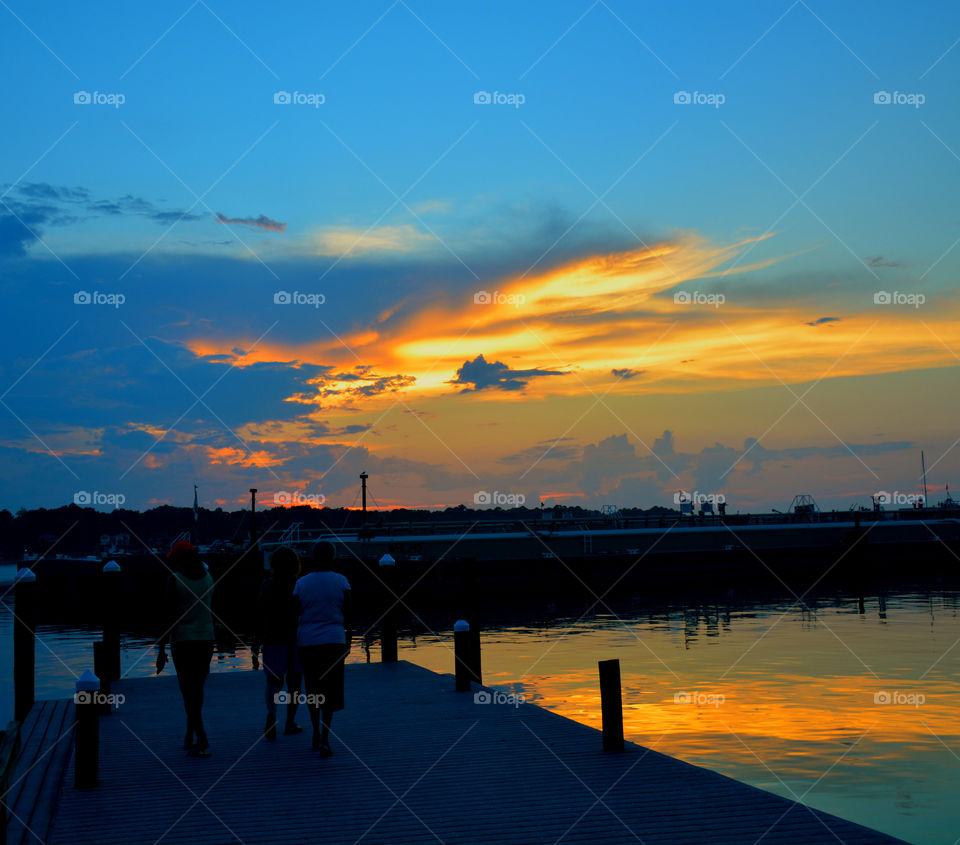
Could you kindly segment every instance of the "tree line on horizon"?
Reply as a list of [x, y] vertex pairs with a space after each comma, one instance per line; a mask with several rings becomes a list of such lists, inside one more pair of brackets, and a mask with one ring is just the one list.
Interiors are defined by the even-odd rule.
[[[151, 549], [165, 551], [176, 536], [186, 530], [196, 542], [205, 545], [216, 543], [239, 546], [247, 543], [250, 532], [250, 511], [199, 508], [195, 521], [193, 508], [162, 505], [143, 511], [120, 508], [108, 512], [71, 504], [55, 508], [21, 508], [14, 514], [6, 509], [0, 510], [0, 555], [6, 560], [20, 559], [24, 553], [81, 556], [100, 553], [105, 539], [108, 545], [125, 547], [133, 553], [144, 553]], [[541, 509], [522, 506], [507, 508], [475, 508], [459, 505], [440, 510], [398, 508], [384, 511], [367, 511], [367, 526], [374, 527], [409, 522], [536, 520], [543, 518]], [[257, 508], [256, 525], [258, 535], [271, 528], [282, 530], [299, 521], [305, 529], [347, 530], [360, 529], [363, 518], [362, 511], [354, 509], [303, 506], [287, 507]], [[601, 516], [596, 509], [560, 505], [543, 510], [552, 514], [569, 513], [576, 519]], [[647, 509], [629, 508], [621, 510], [622, 516], [669, 515], [679, 511], [658, 506]]]

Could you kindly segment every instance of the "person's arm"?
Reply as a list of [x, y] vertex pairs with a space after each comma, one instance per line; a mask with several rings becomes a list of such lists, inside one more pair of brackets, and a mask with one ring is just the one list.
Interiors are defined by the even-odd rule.
[[266, 599], [267, 581], [264, 581], [259, 592], [256, 604], [256, 615], [254, 640], [251, 646], [251, 659], [253, 670], [259, 670], [260, 666], [260, 662], [259, 657], [265, 633]]
[[348, 653], [352, 645], [352, 590], [347, 588], [344, 592], [342, 611], [344, 623], [345, 639], [346, 650]]
[[161, 617], [162, 633], [157, 642], [158, 650], [156, 661], [156, 673], [160, 674], [168, 660], [166, 645], [169, 639], [171, 630], [176, 622], [174, 604], [174, 591], [173, 576], [171, 575], [167, 580], [161, 602]]

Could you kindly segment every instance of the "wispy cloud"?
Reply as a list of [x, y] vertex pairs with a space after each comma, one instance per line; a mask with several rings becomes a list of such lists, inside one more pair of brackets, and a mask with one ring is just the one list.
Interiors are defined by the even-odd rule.
[[286, 229], [287, 223], [274, 220], [262, 214], [256, 217], [230, 218], [220, 212], [216, 212], [216, 222], [225, 224], [236, 225], [283, 233]]
[[369, 255], [375, 253], [406, 253], [419, 252], [436, 245], [436, 240], [432, 235], [419, 231], [413, 224], [401, 224], [368, 228], [342, 226], [326, 227], [314, 233], [310, 239], [310, 249], [315, 255], [338, 257]]

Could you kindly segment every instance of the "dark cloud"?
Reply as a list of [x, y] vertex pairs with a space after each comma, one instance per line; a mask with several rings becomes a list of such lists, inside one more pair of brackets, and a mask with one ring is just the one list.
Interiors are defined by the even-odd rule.
[[374, 427], [370, 424], [351, 424], [349, 425], [343, 426], [336, 430], [336, 434], [341, 436], [361, 433], [372, 429]]
[[822, 317], [812, 321], [804, 323], [809, 326], [816, 326], [841, 321], [841, 318], [837, 317], [829, 317]]
[[628, 380], [642, 375], [646, 371], [642, 370], [637, 370], [629, 368], [615, 368], [611, 370], [611, 374], [615, 377], [622, 380]]
[[162, 210], [150, 201], [143, 198], [127, 195], [116, 200], [98, 200], [87, 203], [85, 207], [90, 212], [111, 216], [128, 215], [136, 215], [145, 217], [161, 224], [169, 225], [181, 221], [191, 222], [203, 219], [208, 215], [201, 213], [196, 213], [186, 210]]
[[[57, 186], [46, 183], [24, 183], [3, 186], [12, 198], [2, 203], [20, 225], [20, 229], [8, 223], [0, 233], [0, 255], [22, 255], [26, 245], [42, 235], [35, 227], [40, 225], [61, 226], [81, 221], [83, 212], [92, 216], [103, 215], [113, 217], [128, 215], [141, 216], [163, 225], [169, 225], [181, 221], [193, 222], [203, 219], [208, 215], [185, 210], [163, 209], [147, 199], [128, 194], [117, 199], [96, 199], [87, 188]], [[28, 231], [25, 238], [22, 231], [28, 227], [34, 230], [34, 235]]]
[[217, 211], [215, 220], [219, 223], [239, 225], [283, 233], [287, 224], [284, 222], [279, 222], [271, 219], [262, 214], [255, 218], [251, 217], [241, 218], [229, 218]]
[[563, 376], [566, 372], [535, 369], [531, 370], [512, 370], [500, 361], [487, 362], [481, 353], [472, 361], [466, 361], [457, 371], [457, 377], [447, 383], [461, 385], [467, 385], [462, 392], [476, 391], [493, 388], [510, 391], [524, 389], [531, 378], [543, 376]]
[[560, 459], [567, 460], [577, 458], [582, 454], [582, 449], [576, 445], [574, 438], [562, 437], [555, 440], [542, 441], [526, 449], [506, 456], [499, 459], [499, 463], [510, 464], [516, 464], [524, 466], [533, 466], [541, 461], [556, 460]]
[[867, 256], [863, 259], [869, 268], [890, 268], [901, 269], [905, 267], [906, 265], [902, 263], [887, 259], [884, 255], [880, 254], [872, 256]]
[[10, 185], [3, 186], [7, 190], [12, 189], [21, 196], [32, 199], [49, 200], [64, 202], [84, 203], [93, 200], [88, 189], [79, 187], [73, 188], [52, 186], [46, 183], [21, 183], [14, 187]]
[[6, 203], [2, 204], [12, 213], [0, 214], [0, 258], [22, 257], [26, 255], [27, 247], [40, 238], [40, 227], [49, 220], [49, 215], [41, 211], [25, 211], [21, 213]]

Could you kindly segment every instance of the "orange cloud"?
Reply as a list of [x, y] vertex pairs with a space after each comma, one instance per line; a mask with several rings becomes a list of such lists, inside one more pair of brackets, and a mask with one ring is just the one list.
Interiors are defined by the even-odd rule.
[[[726, 266], [759, 238], [719, 246], [689, 234], [648, 248], [585, 257], [535, 275], [520, 274], [479, 290], [400, 312], [388, 312], [374, 325], [360, 326], [338, 338], [322, 337], [305, 344], [264, 343], [239, 360], [233, 352], [243, 341], [189, 343], [195, 353], [223, 355], [242, 366], [262, 361], [322, 364], [339, 368], [348, 376], [315, 379], [317, 394], [306, 391], [288, 398], [292, 402], [323, 407], [384, 407], [400, 396], [412, 400], [453, 394], [458, 371], [481, 355], [511, 372], [563, 371], [568, 377], [535, 380], [518, 386], [516, 379], [506, 380], [515, 402], [532, 395], [581, 395], [586, 389], [638, 394], [653, 392], [688, 393], [779, 383], [796, 383], [820, 378], [946, 366], [955, 362], [947, 347], [957, 331], [942, 312], [927, 314], [923, 325], [913, 309], [875, 308], [866, 292], [859, 308], [833, 309], [828, 320], [795, 303], [779, 306], [766, 291], [762, 297], [715, 282], [732, 273]], [[471, 402], [502, 401], [508, 397], [500, 389], [475, 392]], [[770, 258], [735, 268], [738, 276], [765, 268], [782, 259]], [[941, 328], [924, 331], [934, 322]]]

